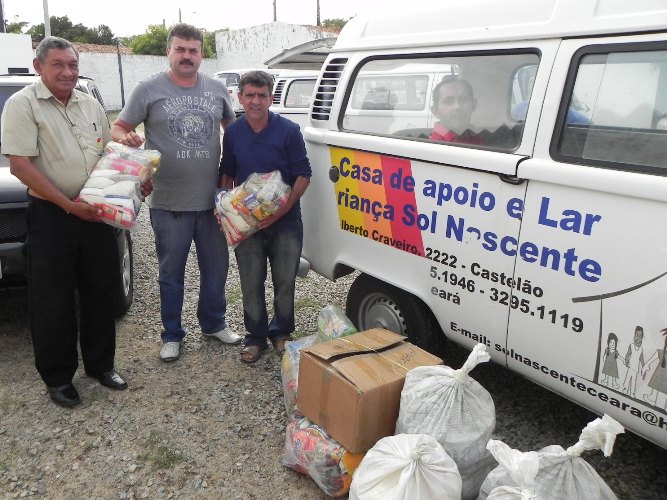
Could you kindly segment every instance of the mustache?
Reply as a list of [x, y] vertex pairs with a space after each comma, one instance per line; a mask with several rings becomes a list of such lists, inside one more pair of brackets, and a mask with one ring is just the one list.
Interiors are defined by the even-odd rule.
[[194, 66], [193, 62], [189, 60], [182, 60], [179, 64], [183, 65], [187, 65]]

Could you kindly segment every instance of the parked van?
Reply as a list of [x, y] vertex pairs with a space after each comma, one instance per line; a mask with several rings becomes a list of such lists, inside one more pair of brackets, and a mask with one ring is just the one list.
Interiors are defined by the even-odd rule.
[[319, 72], [311, 70], [286, 70], [280, 72], [276, 80], [273, 92], [273, 98], [271, 110], [297, 123], [303, 129], [309, 119], [309, 112], [313, 97], [315, 86]]
[[[314, 271], [332, 280], [357, 271], [345, 309], [359, 330], [381, 326], [406, 335], [417, 344], [437, 352], [446, 337], [469, 348], [480, 342], [486, 344], [493, 360], [600, 414], [608, 413], [629, 429], [662, 446], [667, 446], [667, 101], [667, 4], [662, 0], [580, 2], [576, 0], [460, 0], [426, 10], [354, 18], [347, 23], [321, 69], [304, 135], [314, 175], [303, 199], [304, 241], [303, 257]], [[467, 87], [456, 94], [434, 88], [444, 79]], [[464, 133], [449, 124], [452, 116], [467, 125]]]
[[238, 88], [241, 78], [246, 72], [259, 70], [264, 71], [270, 74], [275, 78], [280, 71], [264, 68], [244, 68], [242, 69], [230, 69], [219, 71], [214, 73], [213, 77], [223, 80], [228, 89], [233, 108], [237, 116], [243, 114], [244, 110], [238, 99]]

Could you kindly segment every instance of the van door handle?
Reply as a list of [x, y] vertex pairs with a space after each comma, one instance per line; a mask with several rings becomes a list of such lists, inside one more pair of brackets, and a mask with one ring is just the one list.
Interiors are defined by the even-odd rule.
[[504, 182], [510, 184], [514, 185], [518, 185], [522, 184], [525, 180], [514, 175], [503, 174], [499, 174], [500, 179]]

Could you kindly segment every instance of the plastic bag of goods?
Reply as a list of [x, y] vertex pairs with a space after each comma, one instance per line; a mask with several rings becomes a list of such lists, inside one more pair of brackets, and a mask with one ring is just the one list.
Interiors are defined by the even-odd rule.
[[[605, 415], [590, 423], [584, 428], [577, 443], [567, 449], [554, 445], [546, 447], [537, 452], [539, 464], [534, 485], [535, 498], [542, 500], [613, 500], [617, 497], [595, 470], [580, 456], [584, 451], [598, 449], [607, 457], [611, 455], [616, 435], [625, 431], [623, 427], [611, 417]], [[508, 468], [501, 463], [487, 477], [482, 485], [479, 496], [480, 500], [491, 498], [491, 492], [501, 486], [521, 487]]]
[[539, 458], [537, 452], [529, 452], [523, 453], [510, 447], [501, 441], [495, 440], [490, 440], [487, 447], [499, 464], [495, 470], [503, 470], [510, 483], [496, 485], [488, 494], [487, 500], [525, 500], [537, 498], [535, 485], [539, 464]]
[[314, 424], [299, 412], [294, 412], [288, 422], [286, 430], [286, 438], [283, 456], [283, 465], [287, 466], [300, 473], [310, 476], [322, 490], [325, 494], [335, 497], [342, 496], [348, 493], [352, 481], [352, 477], [363, 457], [363, 453], [352, 454], [332, 438], [320, 427]]
[[137, 218], [142, 204], [141, 184], [152, 176], [158, 170], [161, 154], [157, 151], [130, 147], [111, 141], [105, 146], [103, 155], [95, 166], [76, 199], [87, 203], [97, 208], [101, 209], [104, 222], [113, 226], [125, 229], [131, 229], [135, 227]]
[[462, 481], [455, 462], [432, 436], [421, 434], [399, 434], [380, 439], [366, 454], [353, 477], [349, 498], [363, 500], [381, 500], [426, 499], [459, 500], [461, 496]]
[[269, 173], [253, 173], [241, 184], [230, 190], [222, 190], [216, 194], [215, 207], [228, 243], [233, 249], [241, 241], [257, 231], [259, 222], [270, 215], [286, 204], [292, 189], [283, 182], [280, 172], [276, 170]]
[[327, 341], [353, 334], [358, 333], [356, 328], [342, 310], [337, 305], [327, 305], [321, 309], [318, 315], [317, 322], [318, 329], [317, 334], [319, 341]]
[[484, 478], [497, 464], [486, 447], [495, 426], [495, 406], [490, 394], [477, 382], [469, 376], [469, 372], [480, 363], [490, 360], [485, 344], [477, 344], [462, 367], [457, 370], [447, 366], [427, 366], [415, 368], [408, 372], [401, 395], [399, 414], [396, 427], [396, 434], [426, 434], [434, 436], [456, 463], [463, 482], [462, 491], [462, 499], [476, 498]]
[[285, 353], [281, 360], [281, 375], [285, 406], [288, 417], [297, 409], [296, 404], [297, 399], [298, 375], [300, 356], [301, 349], [313, 345], [318, 342], [316, 333], [293, 341], [289, 341], [285, 343]]

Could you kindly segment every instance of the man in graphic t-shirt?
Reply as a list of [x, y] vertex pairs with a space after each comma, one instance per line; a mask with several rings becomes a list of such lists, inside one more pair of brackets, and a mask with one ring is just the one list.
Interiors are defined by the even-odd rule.
[[227, 88], [221, 80], [213, 78], [198, 71], [202, 58], [203, 35], [193, 26], [182, 23], [171, 28], [167, 43], [169, 69], [149, 77], [138, 84], [111, 129], [113, 140], [132, 146], [140, 146], [145, 140], [134, 131], [139, 124], [144, 123], [146, 148], [159, 150], [162, 156], [159, 170], [154, 177], [154, 190], [149, 200], [151, 224], [154, 230], [159, 268], [159, 282], [163, 330], [160, 357], [165, 363], [179, 358], [181, 344], [186, 334], [181, 321], [184, 292], [184, 273], [190, 247], [194, 240], [200, 274], [200, 284], [197, 314], [202, 333], [228, 344], [237, 344], [243, 338], [227, 328], [225, 289], [229, 260], [226, 239], [219, 229], [213, 212], [215, 193], [218, 183], [218, 168], [221, 155], [220, 125], [225, 127], [235, 119]]
[[455, 75], [449, 75], [444, 77], [442, 81], [433, 89], [431, 112], [440, 120], [435, 125], [430, 138], [431, 140], [458, 143], [482, 145], [481, 137], [471, 130], [471, 116], [477, 105], [477, 101], [474, 97], [471, 85], [465, 80]]

